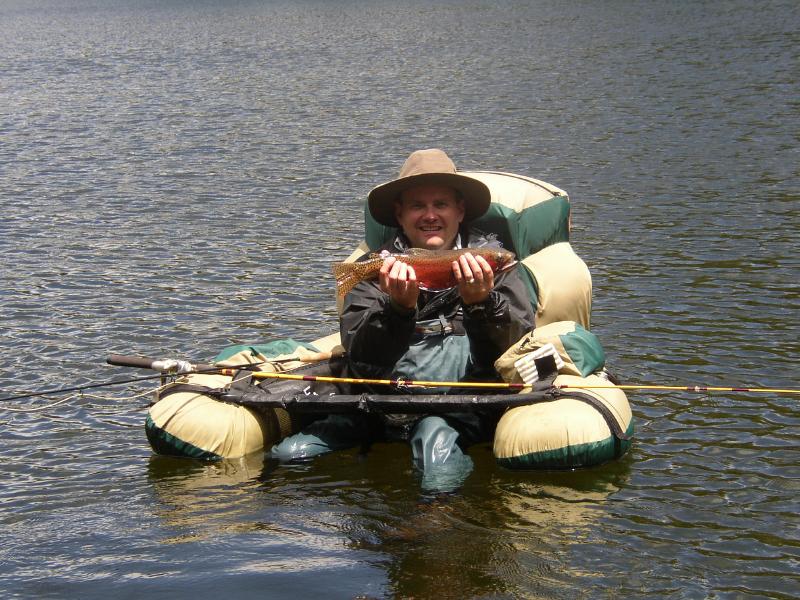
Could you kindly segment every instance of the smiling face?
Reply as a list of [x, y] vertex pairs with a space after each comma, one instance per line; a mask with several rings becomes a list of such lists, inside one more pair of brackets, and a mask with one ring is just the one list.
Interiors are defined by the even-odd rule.
[[452, 247], [464, 216], [464, 202], [451, 187], [435, 185], [423, 185], [410, 188], [404, 191], [395, 206], [395, 214], [397, 221], [413, 247], [432, 250], [447, 249]]

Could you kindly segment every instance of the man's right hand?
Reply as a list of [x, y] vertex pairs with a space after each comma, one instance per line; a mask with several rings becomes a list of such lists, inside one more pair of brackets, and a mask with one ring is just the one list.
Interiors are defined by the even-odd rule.
[[380, 286], [383, 292], [389, 295], [393, 302], [399, 306], [411, 310], [415, 308], [419, 294], [419, 287], [413, 267], [397, 260], [394, 256], [390, 256], [385, 259], [379, 273]]

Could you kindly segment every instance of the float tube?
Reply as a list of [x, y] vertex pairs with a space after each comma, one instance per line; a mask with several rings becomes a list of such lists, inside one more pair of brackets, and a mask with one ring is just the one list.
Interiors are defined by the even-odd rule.
[[495, 367], [505, 380], [511, 382], [523, 381], [514, 363], [545, 346], [553, 345], [563, 363], [551, 385], [556, 389], [552, 401], [511, 408], [503, 414], [495, 430], [493, 451], [499, 464], [512, 469], [551, 469], [593, 466], [622, 456], [630, 447], [634, 432], [633, 416], [626, 396], [622, 390], [615, 388], [605, 370], [605, 353], [596, 336], [574, 321], [562, 321], [539, 327], [524, 337], [495, 362]]
[[[604, 372], [604, 350], [589, 331], [592, 287], [590, 271], [569, 244], [570, 204], [565, 191], [535, 179], [503, 172], [469, 171], [459, 173], [481, 180], [491, 190], [492, 202], [486, 214], [472, 224], [477, 228], [497, 235], [504, 247], [514, 252], [522, 264], [519, 271], [529, 293], [536, 316], [537, 329], [520, 340], [497, 361], [496, 366], [504, 380], [519, 386], [521, 378], [512, 365], [521, 357], [551, 342], [564, 362], [556, 376], [523, 389], [517, 398], [492, 392], [429, 398], [429, 404], [422, 408], [397, 395], [347, 396], [347, 390], [332, 384], [313, 384], [303, 381], [268, 380], [257, 384], [246, 377], [248, 367], [271, 372], [308, 372], [337, 376], [340, 372], [336, 357], [342, 354], [338, 333], [307, 343], [285, 340], [254, 346], [237, 346], [223, 350], [212, 362], [215, 367], [242, 367], [243, 381], [237, 376], [193, 373], [162, 387], [148, 412], [144, 430], [155, 453], [204, 459], [237, 458], [266, 450], [319, 416], [322, 404], [311, 410], [302, 409], [303, 397], [328, 395], [330, 411], [367, 409], [400, 412], [434, 411], [448, 407], [447, 401], [474, 405], [486, 402], [507, 407], [495, 431], [494, 452], [499, 464], [510, 469], [560, 469], [592, 466], [622, 456], [631, 445], [634, 425], [626, 394], [615, 388], [578, 390], [581, 385], [609, 384]], [[352, 261], [387, 242], [396, 232], [374, 221], [365, 205], [365, 239], [347, 260]], [[557, 389], [561, 385], [571, 386], [568, 390]]]
[[[306, 422], [301, 418], [292, 416], [285, 409], [259, 406], [250, 406], [221, 400], [215, 390], [229, 389], [237, 378], [233, 376], [206, 373], [193, 373], [180, 378], [178, 383], [168, 385], [157, 393], [155, 401], [149, 409], [145, 424], [146, 435], [154, 451], [159, 454], [206, 459], [237, 458], [256, 452], [260, 452], [299, 430]], [[289, 339], [256, 346], [236, 346], [225, 349], [213, 360], [213, 367], [244, 367], [257, 364], [259, 370], [278, 373], [295, 370], [305, 365], [326, 363], [332, 354], [341, 353], [336, 347], [339, 339], [338, 334], [317, 340], [314, 344], [303, 344]], [[307, 384], [298, 387], [295, 383], [293, 391], [301, 391]], [[121, 364], [126, 361], [108, 359], [113, 364]]]

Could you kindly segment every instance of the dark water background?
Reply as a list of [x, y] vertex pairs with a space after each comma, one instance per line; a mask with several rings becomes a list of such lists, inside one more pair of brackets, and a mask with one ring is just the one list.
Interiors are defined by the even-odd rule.
[[[303, 1], [251, 2], [0, 0], [0, 386], [5, 392], [89, 383], [133, 374], [103, 364], [109, 352], [210, 359], [224, 346], [290, 337], [307, 341], [336, 330], [329, 264], [347, 255], [360, 239], [363, 200], [370, 187], [391, 177], [414, 148], [443, 147], [463, 169], [497, 169], [539, 177], [567, 190], [573, 202], [573, 245], [594, 272], [593, 326], [614, 368], [629, 383], [800, 387], [798, 360], [800, 326], [798, 8], [794, 1], [756, 2], [412, 2]], [[0, 414], [0, 591], [3, 597], [232, 598], [791, 598], [800, 590], [800, 397], [775, 394], [631, 393], [638, 429], [634, 448], [619, 462], [579, 472], [520, 474], [495, 467], [489, 447], [473, 448], [476, 469], [459, 494], [442, 504], [423, 504], [407, 447], [379, 445], [362, 461], [355, 451], [326, 456], [305, 467], [276, 468], [261, 457], [213, 464], [153, 456], [142, 432], [147, 398], [125, 399], [148, 388], [124, 385], [54, 403], [60, 396], [3, 403]]]

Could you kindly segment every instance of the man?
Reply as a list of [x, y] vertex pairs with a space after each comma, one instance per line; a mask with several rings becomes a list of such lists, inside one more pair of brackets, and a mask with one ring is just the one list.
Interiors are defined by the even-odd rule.
[[[534, 317], [526, 291], [514, 268], [496, 275], [483, 257], [466, 253], [451, 265], [457, 286], [437, 293], [420, 289], [413, 267], [390, 255], [385, 259], [377, 281], [371, 279], [357, 284], [345, 297], [340, 323], [341, 341], [348, 353], [350, 370], [356, 377], [456, 381], [497, 378], [492, 364], [507, 348], [534, 327]], [[436, 250], [501, 246], [495, 238], [469, 227], [468, 223], [483, 215], [490, 206], [490, 191], [481, 181], [459, 174], [452, 160], [442, 150], [432, 149], [413, 152], [402, 166], [399, 178], [374, 188], [367, 199], [371, 215], [381, 224], [399, 229], [398, 235], [380, 250], [395, 255], [413, 248]], [[463, 453], [461, 446], [491, 438], [495, 422], [491, 416], [467, 414], [384, 419], [383, 437], [391, 430], [400, 430], [399, 437], [410, 439], [415, 465], [423, 471], [423, 487], [448, 491], [462, 482], [473, 466], [470, 458]], [[332, 415], [272, 448], [272, 455], [283, 460], [306, 457], [363, 442], [366, 428], [375, 428], [365, 417]]]

